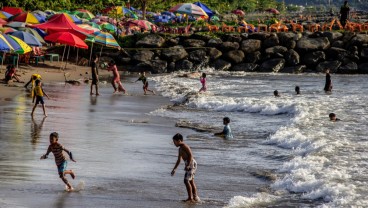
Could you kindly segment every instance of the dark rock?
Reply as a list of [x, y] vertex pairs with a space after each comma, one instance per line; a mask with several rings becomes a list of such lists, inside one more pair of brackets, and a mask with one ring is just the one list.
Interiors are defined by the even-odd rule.
[[132, 57], [132, 60], [138, 62], [147, 62], [151, 60], [154, 54], [154, 53], [148, 50], [141, 50], [137, 51]]
[[325, 37], [327, 37], [330, 42], [331, 43], [332, 43], [338, 40], [342, 39], [343, 35], [342, 33], [334, 31], [326, 31], [328, 32], [323, 32], [322, 36]]
[[151, 60], [150, 63], [152, 67], [152, 73], [156, 73], [154, 74], [161, 73], [165, 73], [167, 70], [167, 62], [162, 60]]
[[368, 63], [362, 63], [364, 64], [360, 64], [358, 68], [359, 68], [359, 72], [364, 74], [368, 74]]
[[194, 33], [189, 37], [192, 39], [196, 39], [201, 40], [207, 42], [214, 37], [211, 36], [206, 34]]
[[299, 64], [300, 62], [300, 57], [299, 55], [295, 50], [291, 49], [286, 53], [286, 61], [288, 65], [295, 66]]
[[210, 48], [208, 52], [208, 53], [210, 60], [214, 60], [220, 57], [221, 55], [222, 57], [222, 52], [218, 50], [215, 48]]
[[245, 55], [244, 62], [249, 63], [255, 63], [261, 60], [262, 56], [261, 52], [259, 51], [255, 51], [257, 52], [249, 53], [248, 53]]
[[320, 50], [324, 50], [330, 47], [330, 43], [328, 39], [329, 38], [324, 37], [318, 38], [308, 38], [304, 37], [297, 41], [297, 46], [296, 44], [297, 49], [304, 51], [311, 51]]
[[295, 36], [297, 36], [297, 35], [293, 33], [279, 32], [281, 33], [277, 33], [277, 34], [280, 44], [286, 47], [286, 45], [285, 44], [290, 41], [295, 40]]
[[131, 58], [127, 57], [124, 57], [120, 59], [121, 63], [125, 64], [129, 64], [131, 62]]
[[252, 39], [248, 39], [243, 41], [242, 40], [241, 46], [241, 50], [246, 53], [251, 53], [257, 51], [259, 51], [261, 48], [261, 43], [263, 43], [259, 40]]
[[231, 63], [230, 63], [226, 61], [221, 59], [219, 59], [215, 60], [216, 61], [210, 63], [210, 67], [212, 67], [216, 69], [217, 70], [229, 70], [231, 67]]
[[352, 38], [349, 45], [348, 44], [348, 48], [353, 47], [351, 46], [355, 46], [362, 47], [363, 45], [364, 44], [368, 44], [368, 35], [366, 34], [357, 34], [356, 36]]
[[136, 46], [138, 47], [155, 48], [159, 48], [163, 46], [165, 42], [165, 39], [160, 36], [155, 34], [150, 34], [152, 35], [148, 35], [140, 40], [136, 42]]
[[223, 42], [222, 40], [217, 38], [218, 39], [210, 39], [207, 44], [207, 47], [211, 47], [220, 48], [220, 46], [221, 46]]
[[222, 47], [220, 47], [223, 52], [234, 50], [238, 50], [239, 48], [239, 43], [235, 42], [223, 42], [221, 46]]
[[296, 41], [292, 40], [289, 41], [285, 43], [287, 44], [283, 45], [289, 49], [295, 49], [296, 45]]
[[319, 72], [324, 72], [328, 67], [332, 73], [336, 73], [338, 69], [341, 65], [342, 63], [340, 61], [334, 60], [336, 61], [326, 61], [322, 62], [317, 65], [316, 70]]
[[361, 51], [361, 58], [368, 58], [368, 48], [363, 48]]
[[230, 51], [225, 54], [225, 58], [232, 63], [241, 63], [243, 61], [244, 57], [244, 52], [240, 50], [232, 50], [234, 51]]
[[340, 40], [333, 42], [331, 46], [337, 48], [344, 48], [344, 42]]
[[342, 60], [347, 56], [349, 55], [348, 51], [344, 50], [346, 49], [332, 47], [327, 50], [326, 51], [325, 53], [327, 57], [327, 59], [334, 60]]
[[162, 50], [162, 54], [161, 54], [163, 59], [171, 62], [171, 61], [175, 62], [184, 58], [188, 56], [188, 54], [185, 49], [179, 46], [174, 46], [176, 47], [173, 47], [165, 49]]
[[242, 39], [243, 40], [244, 40], [248, 39], [249, 35], [248, 33], [241, 33], [240, 35]]
[[326, 58], [326, 56], [324, 52], [322, 51], [316, 51], [314, 52], [308, 53], [303, 56], [302, 57], [302, 63], [308, 66], [308, 67], [312, 67], [316, 66], [319, 62], [324, 61]]
[[170, 62], [167, 68], [167, 72], [171, 72], [175, 71], [175, 62], [171, 62], [171, 64]]
[[256, 71], [259, 66], [257, 64], [251, 63], [241, 63], [236, 65], [231, 68], [231, 71], [239, 71], [252, 72]]
[[270, 33], [266, 32], [256, 32], [258, 33], [253, 33], [249, 34], [249, 39], [254, 39], [263, 41], [270, 36]]
[[181, 60], [175, 63], [175, 70], [191, 70], [193, 67], [193, 63], [188, 60]]
[[280, 45], [279, 44], [279, 40], [276, 34], [274, 33], [272, 33], [270, 37], [266, 38], [264, 42], [263, 40], [263, 46], [264, 48], [268, 48], [276, 46]]
[[337, 72], [338, 73], [349, 74], [353, 74], [358, 72], [358, 66], [355, 62], [351, 62], [345, 65], [341, 66], [340, 67]]
[[201, 63], [206, 57], [206, 52], [202, 49], [198, 49], [200, 50], [196, 50], [189, 53], [189, 59], [194, 62], [199, 63]]
[[166, 42], [166, 45], [170, 47], [173, 46], [177, 46], [179, 44], [180, 40], [179, 38], [171, 38], [170, 40], [169, 38]]
[[184, 46], [191, 47], [203, 47], [207, 44], [202, 40], [192, 39], [188, 39], [184, 41]]
[[238, 34], [225, 34], [223, 38], [225, 38], [223, 39], [229, 42], [236, 42], [240, 43], [242, 41], [242, 37]]
[[277, 72], [283, 68], [284, 68], [285, 63], [285, 59], [281, 58], [274, 58], [276, 59], [271, 59], [266, 61], [261, 64], [260, 68], [260, 72]]
[[353, 38], [357, 35], [355, 33], [347, 32], [345, 32], [343, 37], [342, 40], [343, 41], [345, 45], [353, 39], [351, 38]]
[[300, 65], [296, 66], [286, 67], [280, 70], [279, 73], [292, 73], [297, 74], [305, 72], [303, 71], [306, 70], [306, 66], [304, 65]]
[[268, 48], [265, 51], [265, 53], [271, 55], [271, 56], [277, 53], [282, 54], [286, 53], [289, 50], [285, 47], [281, 46], [276, 46]]

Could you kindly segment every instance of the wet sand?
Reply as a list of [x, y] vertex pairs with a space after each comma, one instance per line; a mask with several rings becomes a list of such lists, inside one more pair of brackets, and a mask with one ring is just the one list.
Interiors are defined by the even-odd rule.
[[[250, 174], [246, 165], [240, 167], [232, 165], [238, 162], [226, 157], [226, 151], [235, 147], [225, 143], [221, 149], [212, 149], [211, 143], [221, 140], [208, 141], [208, 146], [202, 146], [206, 141], [195, 131], [175, 127], [176, 120], [153, 116], [148, 113], [162, 106], [171, 104], [169, 100], [161, 96], [143, 96], [141, 83], [131, 84], [137, 78], [124, 78], [123, 83], [130, 95], [112, 94], [112, 88], [109, 83], [101, 84], [101, 96], [89, 96], [89, 85], [74, 86], [57, 81], [57, 73], [45, 72], [44, 87], [52, 99], [45, 100], [48, 117], [43, 117], [41, 108], [37, 108], [33, 120], [30, 115], [32, 105], [31, 100], [23, 89], [19, 89], [19, 95], [4, 102], [0, 109], [0, 167], [0, 207], [198, 207], [224, 207], [233, 196], [257, 193], [261, 187], [267, 187], [270, 182]], [[192, 147], [198, 166], [196, 182], [202, 202], [198, 204], [191, 204], [180, 202], [187, 197], [185, 187], [183, 183], [184, 165], [180, 165], [175, 176], [171, 178], [170, 173], [177, 159], [177, 149], [173, 144], [171, 138], [177, 132], [183, 133], [187, 143]], [[47, 160], [40, 161], [39, 157], [45, 153], [49, 144], [48, 137], [52, 131], [60, 132], [60, 143], [72, 151], [77, 163], [69, 161], [68, 168], [73, 169], [78, 177], [72, 182], [75, 187], [82, 180], [85, 184], [85, 188], [78, 192], [69, 193], [64, 191], [64, 185], [58, 177], [52, 154]], [[85, 67], [76, 71], [73, 79], [89, 69]], [[45, 77], [52, 74], [51, 82]], [[249, 163], [256, 163], [259, 161], [249, 161]]]

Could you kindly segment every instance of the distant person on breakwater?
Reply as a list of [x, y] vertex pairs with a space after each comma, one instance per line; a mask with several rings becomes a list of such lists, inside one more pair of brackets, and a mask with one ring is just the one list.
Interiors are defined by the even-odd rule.
[[155, 92], [152, 90], [148, 89], [148, 83], [146, 75], [145, 77], [145, 73], [143, 70], [140, 74], [140, 77], [134, 82], [141, 81], [142, 81], [143, 85], [144, 96], [145, 95], [147, 94], [147, 91], [152, 92], [155, 96]]
[[187, 191], [188, 195], [188, 199], [184, 200], [185, 202], [200, 201], [200, 200], [197, 194], [197, 189], [194, 181], [194, 177], [196, 172], [197, 167], [197, 163], [194, 158], [191, 149], [188, 145], [183, 142], [183, 136], [179, 133], [178, 133], [173, 137], [173, 141], [176, 147], [179, 147], [178, 159], [171, 173], [171, 176], [174, 176], [176, 170], [182, 159], [184, 160], [185, 164], [185, 169], [184, 167], [185, 172], [184, 181]]
[[280, 97], [280, 95], [278, 91], [279, 90], [275, 90], [273, 93], [275, 97]]
[[350, 9], [348, 5], [348, 1], [344, 1], [344, 5], [342, 7], [341, 5], [340, 12], [340, 21], [343, 27], [344, 26], [345, 28], [346, 21], [349, 19]]
[[226, 139], [233, 139], [233, 135], [229, 124], [230, 123], [230, 119], [229, 117], [225, 117], [224, 116], [223, 121], [224, 128], [222, 132], [217, 133], [213, 134], [216, 136], [220, 136]]
[[97, 97], [99, 95], [98, 86], [99, 79], [98, 74], [98, 67], [97, 69], [98, 63], [98, 55], [94, 54], [92, 59], [91, 66], [92, 81], [90, 89], [90, 95], [93, 95], [93, 85], [95, 85], [95, 89]]
[[206, 73], [202, 73], [202, 76], [200, 77], [200, 81], [202, 85], [202, 87], [199, 91], [199, 93], [204, 92], [206, 92], [207, 88], [206, 83]]
[[329, 115], [330, 121], [340, 121], [340, 119], [336, 117], [337, 116], [333, 113], [330, 113]]
[[[112, 71], [113, 73], [113, 78], [111, 82], [112, 85], [114, 89], [114, 93], [123, 91], [124, 95], [126, 92], [126, 91], [123, 86], [120, 80], [120, 75], [118, 71], [117, 67], [114, 60], [111, 60], [107, 69], [108, 71]], [[119, 84], [118, 85], [118, 87], [115, 86], [115, 83]]]
[[295, 89], [296, 94], [299, 95], [300, 95], [300, 87], [298, 86], [296, 86]]
[[324, 90], [326, 93], [331, 93], [332, 91], [332, 87], [333, 87], [331, 78], [330, 71], [329, 69], [326, 69], [326, 78]]

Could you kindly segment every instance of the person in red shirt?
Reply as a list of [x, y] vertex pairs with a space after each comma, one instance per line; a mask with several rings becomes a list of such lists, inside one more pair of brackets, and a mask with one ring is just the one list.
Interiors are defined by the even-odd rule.
[[18, 78], [21, 76], [16, 73], [16, 69], [14, 65], [8, 65], [7, 67], [7, 71], [5, 73], [5, 82], [8, 83], [9, 83], [10, 80], [14, 79], [18, 82], [21, 83], [25, 83]]

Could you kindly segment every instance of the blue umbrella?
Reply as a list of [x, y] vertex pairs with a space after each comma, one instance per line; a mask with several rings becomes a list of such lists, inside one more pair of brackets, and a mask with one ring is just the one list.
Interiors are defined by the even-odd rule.
[[22, 40], [26, 43], [31, 46], [42, 46], [41, 42], [35, 37], [29, 33], [22, 31], [16, 31], [12, 33], [11, 34], [11, 35], [17, 37]]
[[6, 39], [11, 46], [13, 47], [14, 51], [17, 51], [22, 50], [22, 49], [19, 44], [7, 35], [3, 35], [4, 39]]
[[5, 35], [0, 34], [0, 51], [4, 52], [8, 52], [12, 50], [14, 50], [11, 45], [4, 37]]
[[161, 12], [162, 15], [166, 15], [170, 17], [175, 17], [175, 14], [171, 12], [167, 11]]

